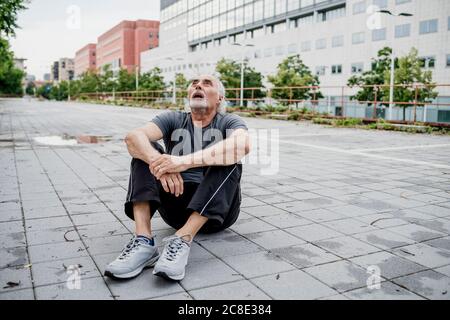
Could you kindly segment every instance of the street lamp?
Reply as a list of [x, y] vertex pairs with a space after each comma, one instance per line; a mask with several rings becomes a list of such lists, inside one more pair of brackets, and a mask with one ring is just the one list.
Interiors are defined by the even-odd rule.
[[135, 66], [136, 82], [136, 91], [140, 90], [139, 89], [139, 77], [140, 69], [138, 65]]
[[[391, 62], [390, 79], [390, 88], [389, 107], [388, 120], [392, 120], [393, 105], [394, 99], [394, 90], [395, 64], [394, 45], [392, 44]], [[412, 17], [413, 15], [414, 14], [407, 13], [403, 13], [395, 14], [388, 10], [379, 10], [378, 13], [386, 14], [391, 16], [400, 17], [400, 16], [407, 17]]]
[[[173, 87], [173, 91], [172, 102], [175, 106], [176, 104], [176, 71], [174, 67]], [[169, 57], [165, 59], [167, 60], [174, 61], [182, 61], [185, 59], [181, 58], [177, 58], [175, 59], [171, 57]]]
[[[244, 51], [243, 49], [241, 60], [241, 74], [240, 93], [240, 107], [243, 107], [244, 86]], [[236, 46], [247, 47], [254, 47], [254, 45], [250, 44], [246, 44], [244, 45], [240, 43], [236, 43], [236, 42], [232, 44]]]

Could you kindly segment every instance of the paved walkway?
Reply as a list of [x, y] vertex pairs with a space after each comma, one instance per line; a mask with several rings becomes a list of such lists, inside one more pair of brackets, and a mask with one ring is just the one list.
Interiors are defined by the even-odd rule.
[[[145, 123], [160, 111], [133, 108], [20, 100], [0, 100], [0, 299], [330, 299], [450, 299], [450, 137], [329, 128], [309, 124], [256, 119], [246, 119], [251, 129], [279, 129], [279, 168], [275, 157], [259, 164], [246, 164], [244, 169], [242, 214], [236, 224], [221, 234], [199, 236], [193, 245], [186, 278], [178, 283], [154, 277], [149, 269], [133, 280], [120, 282], [102, 277], [105, 265], [115, 257], [131, 236], [134, 227], [122, 210], [127, 188], [130, 158], [122, 139], [126, 132]], [[97, 144], [50, 146], [38, 142], [35, 137], [88, 135], [109, 137]], [[157, 216], [152, 223], [158, 243], [174, 231]], [[76, 282], [67, 283], [74, 265], [81, 271], [81, 289], [70, 289]], [[367, 283], [377, 286], [377, 271], [382, 275], [380, 289], [368, 288]], [[277, 138], [273, 135], [259, 141], [272, 142]], [[272, 170], [275, 175], [261, 175]]]

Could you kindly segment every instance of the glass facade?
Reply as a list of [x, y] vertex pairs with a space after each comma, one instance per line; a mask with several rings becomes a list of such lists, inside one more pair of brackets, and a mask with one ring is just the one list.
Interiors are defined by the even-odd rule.
[[[292, 12], [310, 8], [315, 5], [319, 5], [323, 3], [345, 3], [345, 1], [336, 0], [332, 1], [328, 0], [180, 0], [176, 1], [172, 0], [162, 0], [161, 5], [161, 22], [164, 23], [182, 14], [187, 14], [188, 34], [188, 42], [195, 42], [219, 34], [227, 32], [242, 31], [248, 26], [253, 28], [264, 25], [268, 20], [272, 23], [280, 22], [287, 19], [287, 14]], [[337, 10], [333, 9], [332, 12], [322, 11], [320, 19], [323, 21], [338, 17], [345, 15], [345, 9], [339, 8]], [[293, 17], [295, 26], [300, 24], [297, 17]], [[276, 28], [273, 32], [277, 32], [281, 28], [287, 28], [289, 26], [281, 26]]]

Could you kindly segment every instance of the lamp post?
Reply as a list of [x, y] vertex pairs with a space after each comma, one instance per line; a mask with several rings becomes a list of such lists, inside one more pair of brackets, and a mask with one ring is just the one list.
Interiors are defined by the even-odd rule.
[[[243, 107], [244, 91], [244, 50], [242, 51], [241, 64], [241, 72], [240, 91], [240, 107]], [[254, 47], [254, 45], [250, 44], [246, 44], [244, 45], [240, 43], [234, 43], [232, 44], [236, 46], [247, 47]]]
[[[395, 61], [394, 46], [392, 45], [391, 61], [390, 76], [390, 88], [389, 105], [388, 120], [392, 120], [393, 107], [394, 99], [394, 89], [395, 81], [394, 76], [395, 78]], [[386, 14], [392, 16], [397, 17], [401, 16], [406, 17], [412, 17], [413, 15], [414, 14], [407, 13], [403, 13], [395, 14], [388, 10], [379, 10], [378, 13]]]
[[[172, 102], [175, 106], [176, 104], [176, 76], [177, 74], [174, 66], [173, 86]], [[177, 58], [175, 59], [171, 57], [169, 57], [165, 59], [167, 60], [174, 61], [182, 61], [185, 59], [181, 58]]]
[[140, 90], [139, 89], [139, 77], [140, 69], [138, 65], [135, 66], [136, 82], [136, 91]]

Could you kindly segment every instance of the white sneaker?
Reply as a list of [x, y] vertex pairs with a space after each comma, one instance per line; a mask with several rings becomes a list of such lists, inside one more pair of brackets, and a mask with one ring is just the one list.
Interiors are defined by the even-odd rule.
[[[155, 275], [163, 277], [167, 279], [174, 280], [178, 281], [183, 279], [185, 275], [185, 268], [187, 264], [192, 240], [192, 236], [186, 236], [180, 237], [176, 235], [173, 235], [162, 240], [167, 243], [166, 244], [160, 258], [159, 259], [154, 268], [153, 273]], [[185, 240], [184, 237], [189, 237], [190, 241]]]
[[153, 266], [159, 258], [159, 253], [157, 247], [148, 244], [134, 236], [125, 247], [118, 257], [106, 267], [105, 275], [113, 278], [126, 279], [135, 277], [141, 273], [144, 268]]

